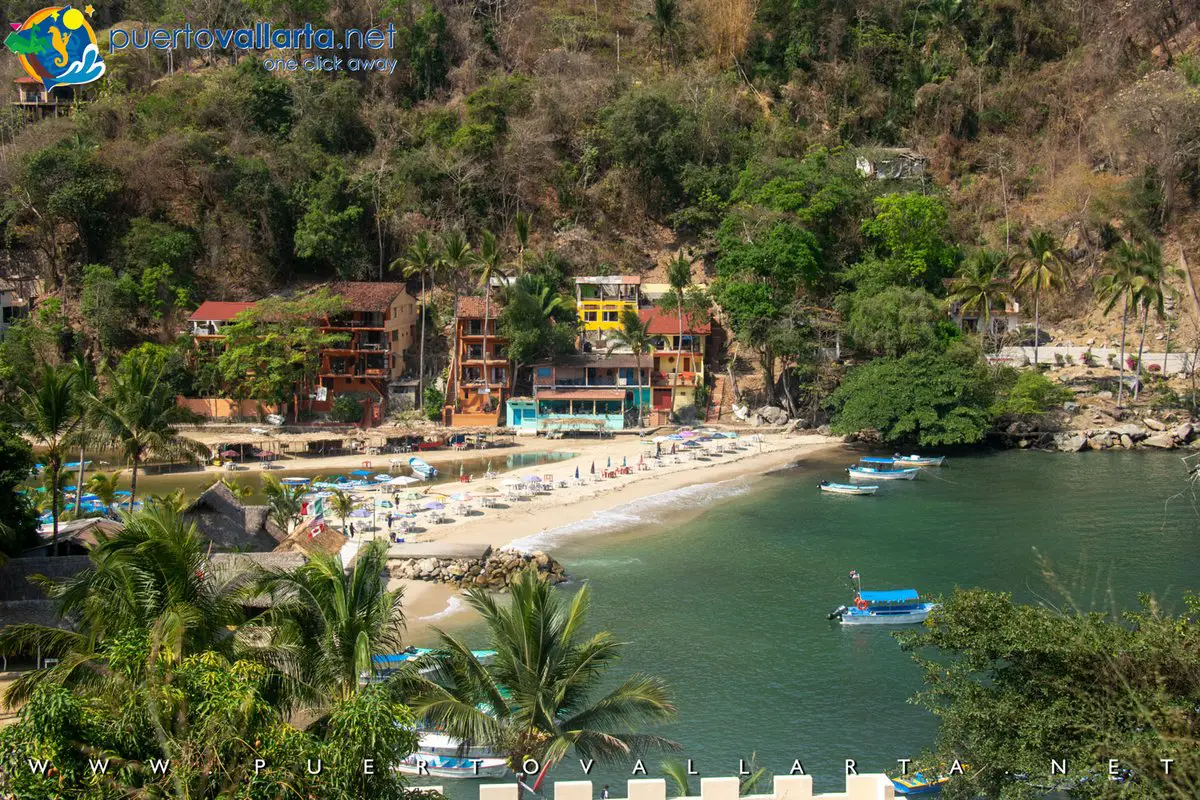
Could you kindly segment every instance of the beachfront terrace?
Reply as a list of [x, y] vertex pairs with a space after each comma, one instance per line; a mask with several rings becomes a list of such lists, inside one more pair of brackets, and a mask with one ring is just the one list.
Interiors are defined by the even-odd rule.
[[[749, 800], [835, 800], [895, 800], [895, 790], [891, 781], [883, 774], [846, 775], [845, 791], [832, 794], [814, 794], [812, 775], [774, 776], [771, 792], [749, 796]], [[697, 798], [685, 798], [682, 800], [739, 800], [739, 779], [735, 777], [700, 778], [700, 792]], [[627, 782], [626, 799], [631, 800], [667, 800], [667, 788], [665, 779], [634, 779]], [[591, 781], [556, 781], [553, 786], [553, 800], [591, 800], [598, 795]], [[520, 786], [515, 783], [507, 784], [484, 784], [479, 787], [479, 800], [520, 800]], [[618, 797], [619, 788], [616, 792], [610, 790], [612, 798]]]

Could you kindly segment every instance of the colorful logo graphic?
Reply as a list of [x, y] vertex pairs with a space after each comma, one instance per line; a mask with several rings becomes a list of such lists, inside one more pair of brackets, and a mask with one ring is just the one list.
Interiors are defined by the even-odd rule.
[[94, 10], [89, 4], [83, 12], [70, 6], [44, 8], [34, 13], [22, 24], [10, 23], [14, 30], [5, 38], [4, 45], [18, 56], [23, 67], [29, 76], [40, 81], [48, 91], [59, 85], [77, 85], [90, 83], [100, 78], [105, 73], [105, 65], [100, 56], [94, 31], [84, 15], [91, 16]]

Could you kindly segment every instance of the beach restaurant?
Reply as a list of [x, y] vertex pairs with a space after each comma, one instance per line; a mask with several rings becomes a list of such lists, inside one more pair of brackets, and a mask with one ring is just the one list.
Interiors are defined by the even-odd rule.
[[625, 391], [621, 389], [583, 388], [540, 390], [536, 398], [511, 398], [507, 403], [507, 425], [521, 433], [528, 434], [540, 432], [581, 432], [598, 433], [607, 430], [622, 430], [625, 426]]

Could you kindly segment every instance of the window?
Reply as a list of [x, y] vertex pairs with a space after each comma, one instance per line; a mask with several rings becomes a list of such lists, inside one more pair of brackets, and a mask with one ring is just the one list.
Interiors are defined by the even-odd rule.
[[619, 312], [615, 311], [603, 311], [603, 322], [617, 322], [619, 319]]
[[584, 322], [593, 322], [597, 321], [597, 312], [593, 311], [584, 311]]

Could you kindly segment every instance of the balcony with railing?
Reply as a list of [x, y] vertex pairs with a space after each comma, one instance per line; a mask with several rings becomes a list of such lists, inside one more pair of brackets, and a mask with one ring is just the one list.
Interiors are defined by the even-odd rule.
[[667, 371], [656, 371], [651, 374], [652, 382], [652, 386], [697, 386], [700, 382], [700, 377], [699, 373], [687, 371], [680, 371], [678, 374], [678, 380], [675, 382], [675, 373], [669, 370]]

